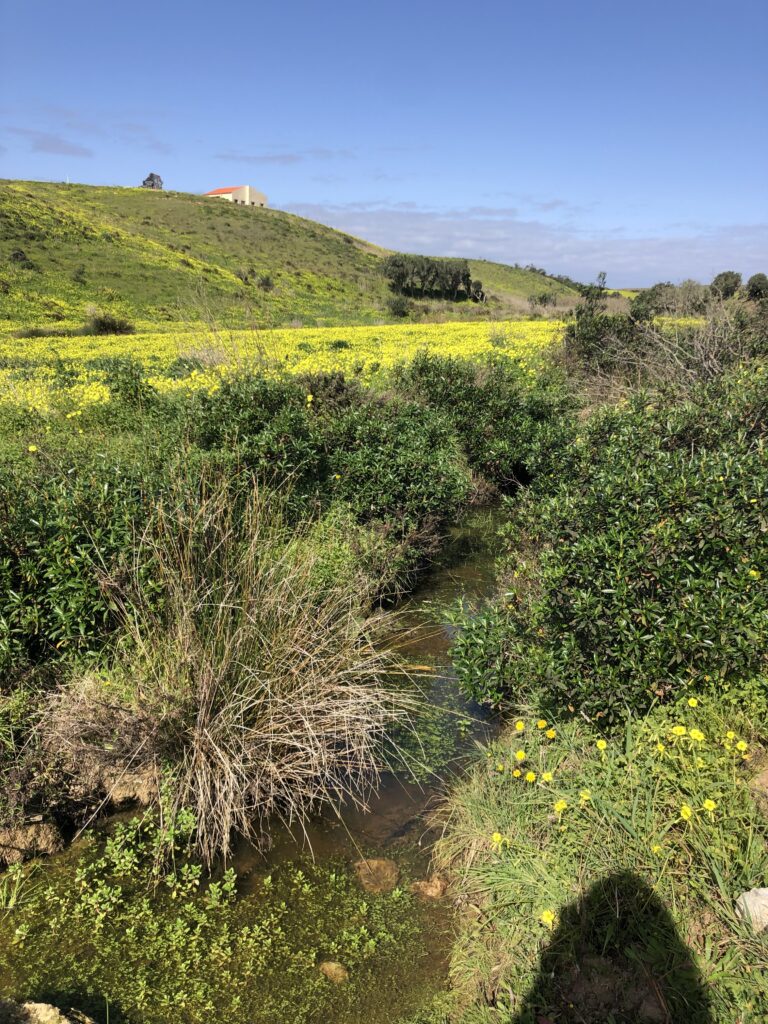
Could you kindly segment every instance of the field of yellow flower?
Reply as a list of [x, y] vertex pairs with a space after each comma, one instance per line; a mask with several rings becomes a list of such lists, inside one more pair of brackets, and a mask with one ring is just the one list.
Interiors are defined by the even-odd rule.
[[32, 338], [0, 338], [0, 401], [42, 412], [75, 410], [108, 401], [110, 392], [107, 380], [112, 360], [129, 357], [141, 363], [149, 383], [160, 393], [197, 390], [215, 390], [223, 379], [235, 372], [251, 369], [270, 374], [299, 374], [336, 371], [355, 376], [367, 383], [394, 366], [410, 360], [421, 350], [474, 360], [493, 353], [518, 360], [532, 368], [539, 354], [557, 337], [563, 324], [555, 321], [525, 321], [396, 325], [222, 332], [190, 327], [161, 332], [142, 332], [130, 335]]

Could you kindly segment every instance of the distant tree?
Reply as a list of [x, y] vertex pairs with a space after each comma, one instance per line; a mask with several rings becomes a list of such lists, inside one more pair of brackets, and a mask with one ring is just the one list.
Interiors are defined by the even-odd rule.
[[740, 273], [733, 271], [725, 271], [716, 275], [710, 286], [713, 293], [724, 299], [727, 299], [735, 295], [741, 285], [742, 279]]
[[437, 259], [420, 255], [394, 254], [384, 261], [383, 270], [393, 291], [404, 296], [442, 298], [456, 301], [472, 297], [472, 280], [468, 261], [461, 259]]
[[164, 188], [162, 179], [157, 173], [150, 173], [143, 181], [141, 187], [154, 190], [161, 190]]
[[630, 302], [630, 314], [634, 320], [647, 321], [658, 315], [669, 311], [673, 307], [675, 292], [675, 286], [670, 282], [659, 282], [648, 288], [642, 289]]
[[768, 298], [768, 276], [764, 273], [759, 272], [751, 276], [747, 282], [746, 288], [748, 299], [757, 300]]

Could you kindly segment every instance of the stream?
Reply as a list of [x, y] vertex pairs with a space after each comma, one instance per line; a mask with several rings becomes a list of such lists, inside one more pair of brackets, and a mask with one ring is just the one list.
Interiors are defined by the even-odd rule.
[[[221, 1016], [211, 1015], [211, 1024], [269, 1020], [271, 1024], [385, 1024], [426, 1019], [417, 1014], [445, 989], [452, 936], [451, 913], [445, 900], [419, 900], [408, 893], [409, 883], [428, 877], [431, 839], [428, 813], [476, 744], [493, 736], [497, 725], [483, 710], [463, 700], [450, 666], [451, 629], [441, 623], [440, 609], [461, 599], [480, 600], [493, 592], [498, 512], [485, 508], [451, 532], [441, 554], [416, 591], [399, 605], [396, 645], [408, 663], [423, 667], [419, 679], [427, 712], [415, 749], [417, 769], [387, 774], [365, 810], [347, 805], [338, 814], [327, 810], [296, 830], [277, 827], [267, 853], [241, 841], [231, 861], [236, 875], [238, 926], [245, 920], [247, 932], [275, 926], [286, 947], [267, 960], [265, 967], [244, 980], [232, 971], [232, 989], [251, 983], [264, 992], [237, 1016], [222, 1005]], [[66, 940], [76, 974], [87, 977], [87, 984], [64, 983], [49, 966], [62, 941], [34, 932], [36, 945], [3, 955], [4, 931], [0, 912], [0, 996], [40, 999], [78, 1007], [99, 1022], [141, 1024], [206, 1020], [195, 1012], [137, 1014], [128, 1000], [121, 1013], [119, 972], [128, 969], [132, 978], [144, 971], [161, 992], [168, 987], [159, 967], [144, 962], [152, 950], [126, 946], [120, 926], [111, 942], [93, 945], [93, 937]], [[295, 963], [304, 962], [304, 969], [325, 959], [342, 960], [344, 949], [356, 949], [357, 933], [376, 950], [358, 971], [350, 970], [350, 984], [334, 985], [311, 968], [312, 984], [294, 980]], [[362, 858], [386, 858], [396, 863], [400, 878], [396, 892], [379, 896], [362, 894], [352, 866]], [[68, 881], [100, 844], [91, 834], [38, 868], [36, 877]], [[200, 991], [212, 992], [216, 984], [215, 966], [204, 965]], [[103, 955], [105, 962], [78, 973], [79, 960]], [[287, 986], [279, 1008], [268, 1010], [279, 984]], [[146, 900], [141, 913], [160, 916], [168, 913], [166, 906], [148, 910]], [[333, 938], [341, 926], [346, 947]], [[361, 914], [364, 920], [353, 935], [351, 928]]]

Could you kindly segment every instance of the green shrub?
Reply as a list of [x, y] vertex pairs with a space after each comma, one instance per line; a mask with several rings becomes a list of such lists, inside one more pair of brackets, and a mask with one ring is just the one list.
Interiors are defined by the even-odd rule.
[[748, 298], [752, 300], [759, 300], [768, 298], [768, 276], [764, 273], [755, 273], [747, 282], [746, 289]]
[[604, 410], [585, 428], [572, 475], [543, 500], [533, 492], [522, 499], [507, 532], [511, 547], [505, 598], [470, 622], [456, 645], [456, 664], [465, 689], [474, 696], [497, 702], [503, 694], [539, 691], [553, 706], [569, 705], [607, 722], [677, 696], [690, 687], [735, 692], [765, 668], [768, 642], [768, 545], [765, 540], [765, 500], [768, 489], [768, 450], [765, 445], [768, 378], [764, 365], [752, 365], [698, 388], [685, 403], [652, 402], [640, 394], [625, 406]]
[[397, 371], [396, 386], [447, 418], [455, 429], [470, 467], [491, 483], [506, 491], [542, 472], [565, 451], [573, 435], [573, 400], [563, 380], [556, 372], [542, 369], [534, 378], [522, 366], [502, 357], [477, 363], [422, 353]]

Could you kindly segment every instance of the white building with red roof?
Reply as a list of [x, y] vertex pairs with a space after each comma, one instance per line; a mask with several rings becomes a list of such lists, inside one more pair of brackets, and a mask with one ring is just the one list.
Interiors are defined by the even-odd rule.
[[248, 185], [228, 187], [214, 189], [204, 194], [204, 196], [218, 198], [239, 205], [263, 207], [267, 207], [267, 196]]

